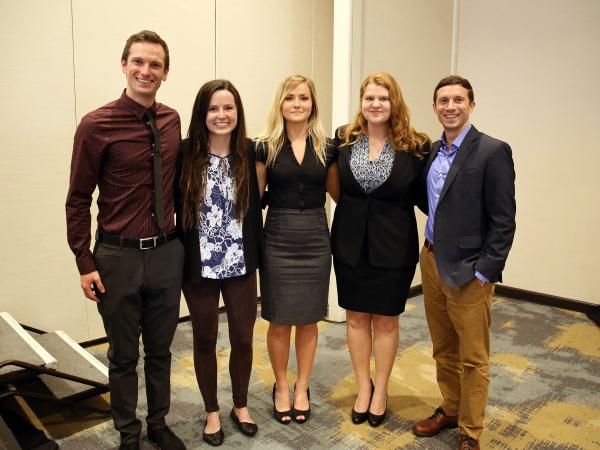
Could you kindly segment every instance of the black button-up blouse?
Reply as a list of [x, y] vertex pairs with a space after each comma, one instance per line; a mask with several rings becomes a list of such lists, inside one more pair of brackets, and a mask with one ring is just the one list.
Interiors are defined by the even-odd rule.
[[[295, 157], [290, 141], [286, 138], [285, 142], [272, 165], [267, 166], [268, 200], [269, 207], [295, 209], [303, 209], [322, 208], [325, 203], [326, 181], [327, 167], [320, 162], [312, 146], [312, 140], [307, 137], [305, 155], [300, 165]], [[257, 154], [256, 159], [266, 164], [267, 156], [266, 146], [259, 142], [257, 146]], [[326, 151], [327, 154], [331, 153], [333, 143], [328, 140]], [[326, 157], [327, 162], [331, 159]]]

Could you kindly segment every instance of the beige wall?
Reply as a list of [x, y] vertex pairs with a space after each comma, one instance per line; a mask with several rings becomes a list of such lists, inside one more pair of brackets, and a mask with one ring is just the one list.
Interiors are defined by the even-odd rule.
[[0, 24], [3, 30], [2, 49], [6, 65], [0, 80], [5, 106], [0, 114], [3, 130], [0, 139], [3, 156], [0, 163], [0, 183], [3, 210], [0, 243], [5, 255], [0, 262], [0, 311], [9, 311], [19, 321], [45, 330], [62, 329], [79, 341], [97, 338], [104, 334], [95, 305], [82, 297], [73, 256], [67, 246], [64, 207], [74, 131], [82, 116], [89, 111], [118, 97], [126, 84], [120, 69], [120, 57], [126, 38], [132, 33], [145, 28], [155, 30], [170, 44], [171, 70], [156, 99], [180, 111], [183, 135], [187, 133], [193, 101], [200, 85], [216, 76], [230, 78], [238, 87], [244, 99], [250, 131], [253, 135], [261, 129], [277, 83], [285, 75], [300, 72], [315, 78], [326, 118], [331, 114], [331, 42], [332, 0], [265, 0], [249, 2], [242, 0], [176, 0], [168, 4], [155, 0], [147, 0], [141, 9], [139, 4], [109, 0], [100, 3], [84, 0], [45, 2], [29, 0], [10, 2], [3, 0]]
[[[289, 73], [302, 72], [314, 77], [326, 126], [330, 128], [333, 0], [178, 0], [169, 3], [168, 11], [159, 0], [147, 0], [142, 13], [137, 5], [110, 0], [100, 4], [83, 0], [44, 2], [25, 0], [18, 2], [3, 1], [0, 22], [4, 38], [0, 44], [6, 62], [0, 80], [3, 96], [0, 174], [2, 205], [0, 244], [5, 256], [0, 263], [0, 310], [10, 311], [19, 321], [47, 330], [61, 328], [80, 341], [103, 335], [96, 307], [82, 298], [73, 257], [66, 245], [64, 212], [73, 134], [82, 114], [118, 96], [125, 84], [118, 63], [126, 36], [142, 28], [156, 29], [170, 44], [173, 68], [157, 99], [180, 110], [185, 135], [193, 99], [200, 85], [215, 76], [233, 79], [243, 96], [251, 135], [260, 132], [278, 80]], [[479, 128], [512, 144], [517, 173], [518, 228], [515, 243], [504, 274], [507, 285], [600, 304], [600, 291], [593, 282], [596, 268], [593, 257], [600, 249], [594, 230], [600, 222], [595, 196], [598, 185], [594, 171], [599, 164], [600, 154], [594, 147], [600, 93], [594, 87], [600, 63], [596, 55], [600, 34], [595, 24], [600, 17], [600, 4], [594, 0], [563, 1], [419, 0], [354, 0], [360, 20], [355, 30], [359, 59], [351, 94], [356, 110], [359, 81], [373, 70], [387, 70], [399, 80], [416, 128], [437, 138], [441, 131], [430, 109], [432, 87], [454, 67], [474, 82], [478, 106], [472, 120]], [[453, 6], [459, 6], [458, 22], [453, 25]]]
[[527, 1], [460, 0], [457, 70], [473, 81], [477, 106], [472, 120], [481, 130], [506, 141], [512, 146], [517, 178], [517, 233], [504, 275], [505, 285], [600, 304], [600, 288], [596, 281], [600, 240], [596, 232], [600, 223], [597, 195], [599, 185], [597, 171], [600, 166], [600, 153], [597, 147], [598, 135], [600, 92], [597, 88], [600, 63], [598, 56], [600, 4], [597, 0], [560, 1], [535, 0]]
[[[75, 73], [76, 125], [87, 112], [118, 97], [125, 87], [124, 76], [120, 69], [120, 58], [127, 36], [144, 28], [156, 30], [168, 44], [170, 53], [170, 70], [166, 81], [162, 85], [157, 95], [157, 101], [165, 103], [180, 112], [183, 136], [187, 133], [191, 108], [198, 88], [203, 82], [213, 78], [215, 69], [214, 56], [215, 41], [214, 24], [215, 5], [214, 0], [186, 1], [171, 2], [169, 15], [164, 15], [164, 6], [159, 2], [147, 2], [143, 14], [139, 14], [139, 4], [110, 0], [101, 2], [73, 1], [73, 63], [71, 69]], [[66, 308], [76, 299], [81, 299], [87, 310], [87, 326], [85, 331], [91, 340], [105, 334], [95, 303], [83, 300], [77, 285], [77, 274], [67, 247], [67, 263], [69, 278], [64, 286], [66, 299], [58, 304]], [[67, 331], [77, 336], [85, 330], [77, 328]], [[187, 305], [182, 301], [182, 315], [188, 315]], [[111, 33], [106, 32], [106, 23], [111, 23]], [[45, 323], [42, 329], [51, 329]], [[93, 218], [97, 211], [94, 203]], [[64, 230], [60, 237], [64, 240]], [[63, 197], [67, 192], [60, 192]]]
[[73, 259], [69, 256], [65, 232], [64, 204], [68, 181], [69, 165], [75, 122], [73, 87], [74, 79], [73, 72], [70, 1], [41, 2], [32, 0], [17, 2], [2, 1], [0, 26], [2, 30], [1, 51], [5, 65], [0, 80], [3, 107], [0, 111], [2, 130], [0, 134], [0, 191], [2, 210], [0, 217], [0, 247], [3, 253], [0, 263], [0, 310], [9, 312], [22, 322], [36, 327], [83, 329], [87, 327], [85, 304], [76, 288], [77, 281]]
[[[595, 197], [599, 186], [595, 172], [600, 162], [600, 154], [594, 146], [597, 136], [596, 127], [600, 120], [600, 91], [594, 88], [600, 71], [597, 46], [600, 41], [600, 31], [596, 25], [600, 15], [600, 3], [594, 0], [579, 0], [575, 2], [537, 0], [528, 2], [480, 0], [363, 0], [361, 71], [363, 76], [375, 70], [385, 70], [393, 74], [399, 82], [412, 113], [412, 122], [416, 128], [428, 132], [433, 139], [439, 138], [440, 128], [431, 110], [431, 92], [437, 81], [456, 67], [458, 73], [470, 79], [474, 86], [477, 106], [471, 120], [481, 130], [511, 143], [517, 174], [517, 234], [504, 274], [504, 283], [509, 286], [600, 304], [600, 291], [595, 282], [595, 257], [600, 251], [600, 241], [594, 232], [600, 223], [600, 212]], [[453, 10], [458, 9], [457, 21], [453, 24]], [[425, 219], [419, 213], [421, 230]], [[417, 272], [415, 283], [421, 280]]]
[[[440, 133], [439, 124], [431, 109], [432, 90], [442, 75], [450, 73], [451, 66], [453, 17], [453, 0], [363, 0], [362, 10], [362, 45], [360, 51], [360, 78], [354, 81], [353, 106], [353, 115], [358, 109], [359, 101], [358, 97], [360, 84], [368, 74], [379, 71], [389, 72], [398, 82], [411, 114], [411, 124], [418, 130], [427, 133], [433, 139], [437, 139]], [[417, 210], [417, 218], [421, 243], [426, 218], [421, 212]], [[418, 268], [412, 285], [421, 284], [420, 272]]]

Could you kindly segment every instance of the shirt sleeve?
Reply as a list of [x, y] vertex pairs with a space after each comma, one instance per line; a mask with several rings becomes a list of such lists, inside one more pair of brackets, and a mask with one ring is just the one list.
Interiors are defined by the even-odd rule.
[[479, 279], [481, 282], [485, 283], [489, 283], [490, 280], [482, 274], [480, 272], [476, 271], [475, 273], [475, 277]]
[[101, 138], [101, 131], [99, 126], [89, 114], [83, 118], [75, 133], [71, 167], [70, 180], [66, 203], [67, 239], [70, 247], [76, 258], [76, 262], [80, 275], [94, 272], [96, 268], [90, 248], [91, 236], [91, 215], [90, 210], [93, 193], [98, 183], [104, 145]]
[[259, 141], [254, 144], [255, 148], [256, 161], [261, 162], [266, 165], [267, 157], [267, 149], [266, 142], [264, 141]]
[[339, 149], [336, 143], [337, 142], [332, 139], [328, 139], [327, 141], [326, 152], [326, 167], [328, 167], [332, 164], [337, 162], [339, 157]]

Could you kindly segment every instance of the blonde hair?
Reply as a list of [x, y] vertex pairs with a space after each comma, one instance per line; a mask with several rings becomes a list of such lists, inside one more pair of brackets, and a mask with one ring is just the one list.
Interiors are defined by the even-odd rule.
[[282, 111], [282, 105], [287, 95], [302, 83], [306, 83], [310, 91], [312, 103], [312, 110], [308, 119], [307, 130], [308, 135], [312, 141], [312, 145], [317, 157], [322, 164], [325, 166], [327, 138], [320, 120], [315, 87], [312, 80], [302, 75], [293, 75], [285, 78], [280, 84], [276, 92], [267, 120], [266, 128], [256, 139], [256, 141], [266, 147], [267, 153], [266, 166], [273, 164], [286, 139], [285, 122]]
[[[395, 149], [406, 152], [411, 152], [417, 156], [422, 157], [426, 145], [430, 143], [429, 137], [424, 133], [420, 133], [411, 127], [408, 108], [403, 99], [401, 91], [399, 86], [395, 79], [389, 74], [384, 72], [378, 72], [369, 75], [363, 82], [360, 89], [360, 95], [361, 105], [365, 89], [370, 84], [374, 84], [388, 89], [391, 109], [389, 122], [392, 144]], [[358, 141], [359, 138], [367, 134], [367, 122], [362, 114], [362, 106], [359, 110], [354, 119], [345, 129], [340, 130], [340, 134], [338, 137], [344, 140], [343, 146], [351, 145]]]

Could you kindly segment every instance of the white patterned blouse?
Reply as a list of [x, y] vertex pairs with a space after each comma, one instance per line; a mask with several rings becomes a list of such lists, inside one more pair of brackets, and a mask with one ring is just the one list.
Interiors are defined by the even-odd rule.
[[368, 136], [364, 135], [353, 146], [350, 161], [350, 166], [355, 179], [366, 193], [370, 193], [384, 183], [390, 175], [392, 168], [396, 152], [389, 139], [385, 142], [384, 147], [380, 155], [376, 160], [370, 161], [369, 157]]
[[231, 156], [220, 157], [209, 153], [209, 159], [204, 198], [200, 208], [200, 217], [198, 229], [203, 277], [213, 279], [224, 279], [239, 276], [246, 274], [246, 268], [244, 258], [242, 230], [242, 220], [235, 219], [235, 185], [232, 175], [231, 164], [232, 160]]

